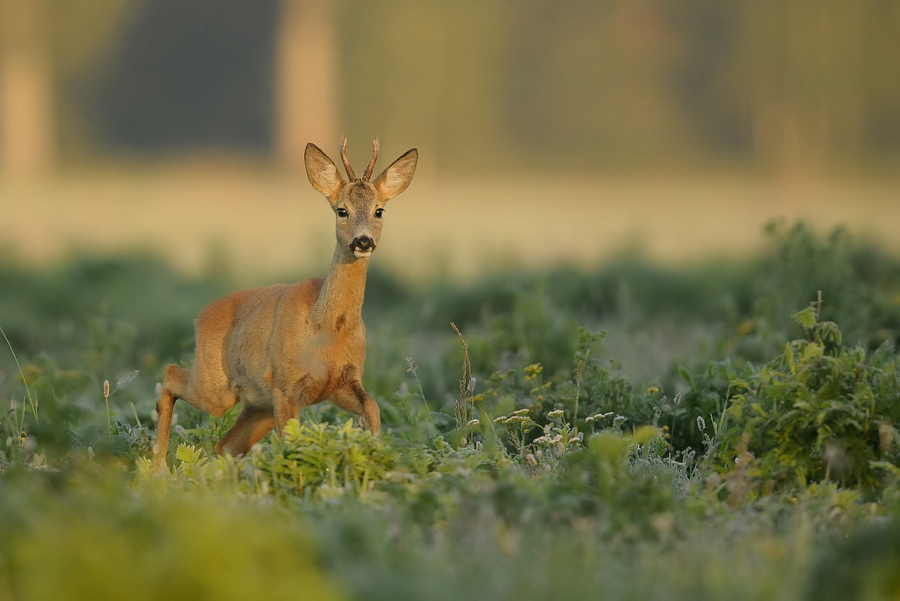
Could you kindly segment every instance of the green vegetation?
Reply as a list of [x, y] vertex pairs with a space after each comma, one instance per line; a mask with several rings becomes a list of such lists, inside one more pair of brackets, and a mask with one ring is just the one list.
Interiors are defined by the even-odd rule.
[[769, 227], [770, 251], [752, 260], [665, 271], [628, 257], [589, 274], [569, 269], [495, 276], [462, 288], [436, 282], [410, 290], [378, 270], [370, 274], [366, 308], [369, 354], [364, 383], [382, 407], [384, 432], [373, 438], [332, 405], [306, 409], [280, 440], [270, 436], [245, 458], [219, 458], [212, 448], [236, 415], [213, 419], [179, 402], [168, 478], [151, 474], [154, 386], [167, 362], [192, 358], [192, 318], [207, 301], [241, 283], [215, 279], [182, 280], [153, 258], [81, 259], [34, 275], [11, 263], [0, 265], [0, 322], [6, 338], [0, 365], [0, 598], [247, 597], [255, 592], [276, 598], [441, 599], [621, 598], [632, 599], [895, 599], [900, 592], [900, 353], [900, 262], [838, 230], [822, 237], [799, 225]]

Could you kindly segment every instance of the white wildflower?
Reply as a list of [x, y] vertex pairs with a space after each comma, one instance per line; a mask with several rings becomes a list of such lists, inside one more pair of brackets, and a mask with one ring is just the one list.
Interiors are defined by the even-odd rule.
[[613, 412], [607, 412], [605, 413], [600, 413], [590, 416], [586, 420], [587, 422], [591, 422], [604, 419], [613, 415]]
[[514, 415], [507, 418], [505, 422], [507, 424], [527, 424], [532, 421], [529, 417], [520, 415]]

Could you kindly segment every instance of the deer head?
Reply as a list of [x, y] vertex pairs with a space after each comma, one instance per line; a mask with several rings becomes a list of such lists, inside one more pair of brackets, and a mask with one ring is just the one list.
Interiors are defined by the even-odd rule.
[[371, 255], [377, 245], [381, 235], [384, 207], [387, 201], [405, 190], [409, 185], [414, 174], [417, 162], [417, 149], [411, 149], [395, 161], [373, 181], [370, 181], [377, 159], [379, 145], [377, 135], [373, 141], [373, 155], [362, 177], [358, 179], [346, 156], [347, 140], [341, 135], [340, 153], [348, 178], [347, 182], [343, 179], [333, 161], [314, 144], [308, 143], [305, 152], [305, 166], [309, 180], [314, 188], [327, 197], [336, 215], [336, 234], [339, 245], [356, 258], [365, 258]]

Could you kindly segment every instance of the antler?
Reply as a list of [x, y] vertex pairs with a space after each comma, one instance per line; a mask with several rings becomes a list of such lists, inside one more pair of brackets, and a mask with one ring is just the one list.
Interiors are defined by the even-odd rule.
[[364, 181], [369, 181], [372, 175], [375, 164], [377, 159], [379, 147], [379, 142], [376, 134], [373, 140], [373, 155], [364, 173], [363, 178]]
[[364, 173], [362, 178], [358, 180], [354, 172], [346, 155], [347, 140], [342, 132], [340, 144], [340, 152], [341, 158], [350, 181], [367, 181], [371, 178], [378, 155], [379, 146], [379, 142], [376, 134], [373, 140], [373, 155]]
[[340, 142], [340, 152], [341, 158], [350, 181], [354, 181], [357, 179], [353, 170], [346, 155], [347, 140], [342, 131]]

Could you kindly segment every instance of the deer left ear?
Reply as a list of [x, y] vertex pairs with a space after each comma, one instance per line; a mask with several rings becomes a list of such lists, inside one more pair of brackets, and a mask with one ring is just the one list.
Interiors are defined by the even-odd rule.
[[385, 200], [395, 197], [407, 189], [415, 172], [418, 157], [417, 149], [411, 149], [395, 161], [383, 172], [378, 177], [372, 184], [376, 187], [383, 196]]

